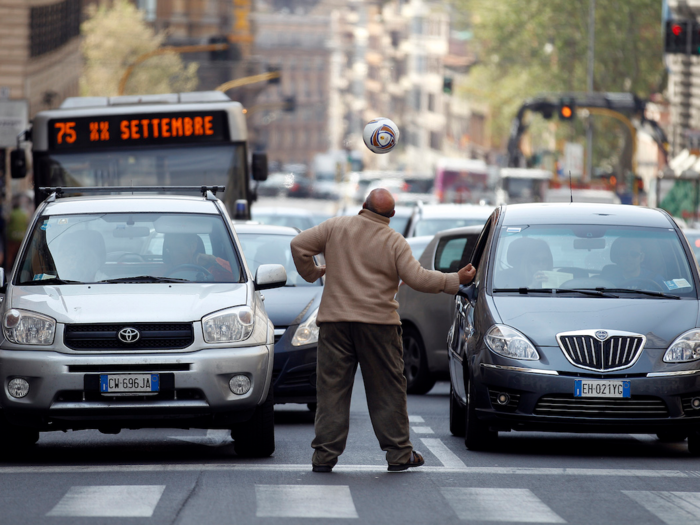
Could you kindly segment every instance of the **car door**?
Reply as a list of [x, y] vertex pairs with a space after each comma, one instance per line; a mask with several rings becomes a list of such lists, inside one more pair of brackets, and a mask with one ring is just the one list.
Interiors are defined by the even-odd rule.
[[[453, 315], [455, 304], [452, 296], [445, 294], [421, 294], [420, 298], [422, 315], [418, 319], [418, 328], [423, 339], [430, 371], [447, 371], [447, 358], [446, 337], [448, 333]], [[455, 272], [466, 265], [478, 237], [478, 233], [471, 233], [446, 236], [439, 239], [431, 262], [432, 269], [445, 273]]]
[[[468, 346], [473, 346], [473, 339], [475, 335], [474, 324], [474, 307], [467, 298], [458, 295], [454, 297], [453, 312], [449, 319], [452, 319], [448, 341], [448, 353], [450, 377], [454, 392], [466, 404], [466, 394], [464, 376], [464, 363]], [[469, 261], [477, 270], [474, 282], [478, 290], [481, 281], [485, 279], [485, 267], [482, 263], [485, 259], [487, 245], [493, 222], [497, 219], [493, 216], [487, 222], [475, 243]]]

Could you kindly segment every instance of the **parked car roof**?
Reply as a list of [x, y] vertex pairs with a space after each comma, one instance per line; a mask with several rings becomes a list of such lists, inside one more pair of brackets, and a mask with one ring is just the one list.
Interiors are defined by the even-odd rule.
[[272, 235], [297, 235], [300, 231], [294, 227], [260, 224], [242, 224], [234, 223], [234, 227], [237, 233], [269, 234]]
[[201, 197], [174, 195], [105, 195], [62, 198], [48, 204], [47, 209], [51, 209], [51, 214], [63, 214], [98, 213], [151, 212], [155, 213], [170, 212], [178, 212], [212, 214], [220, 214], [213, 201], [206, 200]]
[[673, 221], [663, 210], [635, 206], [606, 204], [551, 203], [549, 204], [520, 204], [504, 206], [504, 225], [543, 224], [614, 224], [622, 226], [657, 227], [673, 227]]

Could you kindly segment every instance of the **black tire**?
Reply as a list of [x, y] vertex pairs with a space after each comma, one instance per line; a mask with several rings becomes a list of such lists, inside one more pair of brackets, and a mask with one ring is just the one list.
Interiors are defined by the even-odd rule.
[[475, 408], [476, 390], [473, 382], [470, 378], [467, 385], [467, 406], [465, 412], [465, 444], [467, 449], [474, 451], [488, 450], [494, 447], [498, 438], [498, 432], [490, 430], [488, 426], [477, 418]]
[[460, 403], [457, 398], [452, 385], [450, 385], [450, 399], [449, 414], [450, 432], [457, 437], [465, 437], [466, 425], [466, 415], [465, 408]]
[[407, 393], [420, 395], [425, 394], [431, 390], [435, 384], [435, 380], [431, 375], [428, 369], [427, 360], [424, 345], [422, 339], [416, 330], [410, 327], [406, 327], [403, 331], [403, 348], [404, 372], [407, 382]]
[[674, 431], [664, 431], [656, 434], [658, 439], [662, 442], [668, 443], [672, 443], [681, 442], [685, 441], [688, 436], [688, 432]]
[[253, 416], [249, 421], [239, 424], [232, 430], [231, 434], [234, 441], [234, 450], [238, 456], [249, 458], [259, 458], [271, 456], [275, 450], [274, 421], [274, 409], [273, 388], [270, 386], [267, 398], [263, 404], [257, 407]]
[[700, 433], [696, 431], [689, 434], [688, 439], [688, 450], [691, 456], [697, 457], [700, 456]]
[[6, 456], [10, 456], [13, 452], [19, 449], [26, 449], [31, 447], [38, 442], [40, 435], [38, 430], [31, 428], [14, 425], [8, 422], [4, 416], [0, 415], [0, 454]]

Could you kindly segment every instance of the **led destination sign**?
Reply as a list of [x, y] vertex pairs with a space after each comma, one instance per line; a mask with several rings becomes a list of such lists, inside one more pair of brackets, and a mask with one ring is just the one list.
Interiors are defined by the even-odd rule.
[[53, 150], [156, 145], [171, 144], [186, 144], [208, 142], [220, 142], [229, 140], [227, 113], [223, 111], [189, 112], [101, 116], [59, 119], [49, 120], [49, 148]]

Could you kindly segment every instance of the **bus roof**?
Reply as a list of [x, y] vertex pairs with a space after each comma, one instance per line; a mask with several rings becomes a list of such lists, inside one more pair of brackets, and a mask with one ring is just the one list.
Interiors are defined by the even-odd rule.
[[171, 104], [194, 103], [217, 102], [230, 102], [231, 100], [225, 93], [217, 91], [204, 91], [200, 92], [173, 93], [163, 94], [139, 95], [130, 95], [107, 97], [67, 97], [58, 109], [99, 108], [128, 105], [132, 106], [156, 104]]

